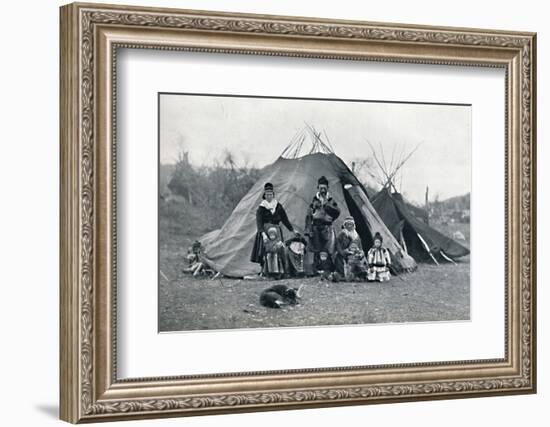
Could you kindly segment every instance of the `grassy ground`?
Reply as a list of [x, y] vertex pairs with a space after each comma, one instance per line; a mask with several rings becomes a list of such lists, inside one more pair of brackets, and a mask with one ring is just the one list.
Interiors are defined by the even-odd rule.
[[[265, 308], [259, 304], [259, 296], [262, 290], [272, 285], [273, 281], [253, 280], [195, 278], [183, 272], [188, 245], [209, 230], [208, 224], [197, 213], [182, 206], [175, 204], [161, 209], [160, 238], [160, 268], [167, 279], [161, 277], [159, 287], [159, 326], [161, 331], [274, 327], [434, 321], [467, 320], [470, 316], [470, 268], [469, 257], [465, 257], [458, 265], [444, 264], [438, 267], [430, 264], [420, 264], [418, 270], [412, 273], [392, 277], [391, 281], [383, 284], [362, 282], [344, 283], [332, 283], [315, 278], [282, 280], [277, 282], [296, 287], [304, 283], [303, 298], [300, 305], [278, 309]], [[446, 234], [455, 230], [439, 229]]]
[[300, 305], [274, 309], [265, 308], [259, 304], [259, 294], [274, 282], [262, 280], [251, 280], [195, 278], [182, 274], [168, 281], [162, 279], [160, 297], [160, 331], [270, 327], [356, 324], [456, 320], [469, 319], [470, 296], [469, 287], [469, 262], [464, 262], [457, 265], [446, 264], [439, 267], [422, 264], [416, 272], [402, 275], [382, 284], [369, 282], [333, 283], [316, 278], [283, 280], [277, 282], [296, 287], [303, 283], [303, 297]]

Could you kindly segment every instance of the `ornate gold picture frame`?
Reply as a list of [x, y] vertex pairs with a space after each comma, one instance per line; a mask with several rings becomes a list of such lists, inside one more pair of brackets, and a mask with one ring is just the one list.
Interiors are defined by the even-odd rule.
[[[536, 99], [536, 35], [531, 33], [315, 19], [92, 4], [73, 4], [61, 7], [60, 118], [61, 151], [60, 288], [60, 418], [71, 423], [268, 410], [274, 410], [526, 393], [536, 392]], [[341, 366], [333, 368], [212, 374], [191, 376], [125, 379], [117, 378], [116, 289], [117, 246], [116, 225], [116, 64], [118, 48], [185, 51], [405, 63], [497, 67], [506, 70], [505, 105], [505, 219], [505, 327], [504, 358], [499, 359], [370, 366]]]

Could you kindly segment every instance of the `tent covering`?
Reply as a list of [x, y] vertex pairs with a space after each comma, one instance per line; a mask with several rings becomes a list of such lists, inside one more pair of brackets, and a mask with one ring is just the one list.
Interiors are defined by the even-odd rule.
[[398, 242], [404, 240], [407, 251], [416, 261], [426, 261], [430, 259], [430, 254], [426, 248], [426, 244], [433, 256], [441, 260], [445, 259], [444, 255], [452, 259], [456, 259], [471, 253], [468, 249], [449, 237], [444, 235], [416, 217], [406, 204], [401, 194], [397, 193], [392, 193], [388, 188], [384, 188], [371, 199], [372, 204], [386, 225]]
[[[340, 207], [342, 213], [333, 225], [337, 233], [345, 217], [351, 214], [355, 218], [357, 229], [367, 250], [372, 244], [372, 237], [377, 231], [383, 236], [384, 246], [388, 248], [396, 271], [413, 271], [416, 267], [416, 263], [412, 257], [406, 254], [369, 201], [365, 189], [342, 160], [333, 153], [318, 152], [294, 158], [280, 157], [272, 164], [265, 167], [261, 176], [248, 193], [243, 197], [222, 227], [203, 236], [200, 240], [203, 246], [202, 254], [205, 262], [212, 268], [228, 277], [242, 277], [260, 272], [260, 265], [250, 262], [250, 257], [256, 232], [256, 211], [262, 199], [263, 187], [266, 182], [273, 183], [277, 200], [283, 205], [295, 230], [303, 234], [307, 210], [316, 191], [318, 178], [323, 175], [329, 180], [329, 191]], [[290, 236], [283, 226], [285, 240]]]

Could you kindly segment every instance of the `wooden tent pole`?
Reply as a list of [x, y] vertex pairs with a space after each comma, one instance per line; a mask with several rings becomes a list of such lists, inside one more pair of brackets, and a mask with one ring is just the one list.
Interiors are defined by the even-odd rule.
[[402, 246], [404, 251], [408, 254], [408, 250], [405, 239], [404, 238], [403, 232], [403, 228], [401, 228], [400, 233], [401, 246]]
[[418, 232], [417, 235], [421, 241], [425, 248], [428, 253], [434, 262], [435, 264], [439, 266], [439, 264], [438, 262], [433, 255], [426, 242]]
[[368, 141], [366, 141], [370, 148], [374, 159], [383, 175], [385, 176], [386, 180], [386, 182], [383, 187], [387, 187], [386, 186], [391, 180], [384, 167], [381, 163], [372, 144], [367, 140]]
[[443, 258], [452, 263], [455, 265], [457, 265], [457, 263], [445, 254], [443, 250], [440, 251], [440, 252], [443, 257]]
[[418, 144], [406, 157], [397, 164], [395, 169], [389, 174], [388, 179], [391, 182], [397, 173], [410, 158], [418, 149], [421, 145], [422, 144]]

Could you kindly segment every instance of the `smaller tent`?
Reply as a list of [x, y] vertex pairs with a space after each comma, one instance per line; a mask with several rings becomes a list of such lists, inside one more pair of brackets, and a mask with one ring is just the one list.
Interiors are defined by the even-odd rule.
[[431, 260], [429, 259], [451, 261], [469, 254], [469, 250], [451, 238], [444, 235], [417, 218], [408, 208], [401, 194], [396, 192], [392, 193], [388, 187], [384, 188], [371, 199], [371, 203], [394, 237], [417, 262]]

